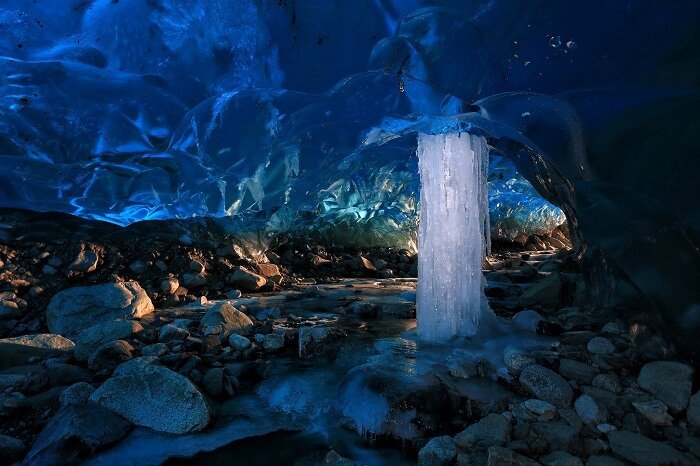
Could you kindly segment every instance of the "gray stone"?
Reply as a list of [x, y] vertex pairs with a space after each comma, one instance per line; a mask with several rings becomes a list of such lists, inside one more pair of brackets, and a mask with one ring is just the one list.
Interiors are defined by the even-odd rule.
[[190, 270], [197, 274], [203, 274], [205, 270], [205, 265], [201, 262], [198, 260], [194, 259], [189, 262], [189, 266]]
[[625, 466], [625, 464], [612, 457], [608, 456], [600, 455], [594, 455], [589, 457], [586, 463], [586, 466]]
[[608, 417], [605, 408], [592, 397], [587, 394], [583, 394], [575, 401], [574, 405], [576, 412], [585, 424], [598, 424], [606, 422]]
[[21, 316], [22, 314], [17, 304], [12, 301], [2, 300], [0, 303], [0, 320], [8, 320], [16, 318]]
[[0, 339], [0, 370], [30, 363], [39, 359], [45, 359], [51, 357], [59, 357], [72, 354], [75, 345], [72, 341], [59, 335], [47, 334], [36, 334], [10, 338]]
[[561, 359], [560, 361], [559, 372], [564, 378], [586, 384], [590, 384], [599, 371], [595, 368], [587, 364], [575, 360], [567, 359]]
[[92, 380], [92, 374], [88, 371], [80, 367], [56, 361], [47, 360], [44, 365], [49, 377], [51, 386], [64, 386], [71, 385], [75, 383], [88, 381]]
[[356, 463], [348, 459], [343, 457], [339, 454], [333, 450], [332, 450], [327, 453], [324, 459], [323, 466], [356, 466]]
[[82, 250], [78, 255], [73, 263], [69, 267], [70, 270], [86, 273], [94, 272], [97, 268], [98, 262], [98, 256], [94, 251], [90, 250]]
[[606, 374], [599, 374], [595, 376], [591, 383], [592, 386], [603, 389], [615, 394], [619, 394], [624, 390], [616, 375], [614, 374], [604, 373]]
[[431, 439], [418, 453], [418, 466], [448, 466], [452, 464], [457, 455], [457, 447], [454, 440], [448, 436], [442, 436]]
[[268, 351], [276, 351], [284, 347], [285, 342], [285, 338], [284, 334], [272, 333], [264, 336], [262, 343], [263, 348]]
[[615, 349], [614, 345], [611, 341], [606, 338], [598, 336], [593, 338], [588, 342], [587, 346], [587, 350], [593, 354], [610, 354], [614, 353]]
[[82, 331], [76, 338], [75, 357], [79, 360], [87, 360], [92, 353], [103, 344], [109, 341], [126, 339], [144, 330], [140, 323], [130, 320], [119, 321], [119, 320], [103, 324], [97, 324]]
[[578, 458], [564, 451], [556, 451], [544, 456], [540, 459], [543, 465], [548, 466], [583, 466], [583, 462]]
[[685, 409], [690, 399], [694, 369], [687, 365], [681, 363], [668, 361], [658, 361], [649, 363], [642, 367], [637, 381], [640, 387], [657, 398], [668, 406], [672, 413], [679, 413]]
[[253, 323], [247, 315], [237, 309], [229, 302], [223, 302], [214, 306], [206, 312], [201, 321], [202, 332], [206, 335], [217, 334], [227, 338], [233, 333], [246, 335], [251, 333], [253, 328]]
[[134, 367], [129, 370], [118, 370], [119, 375], [108, 380], [92, 394], [91, 401], [112, 410], [137, 425], [168, 433], [181, 434], [201, 430], [209, 423], [210, 417], [209, 409], [203, 396], [199, 391], [187, 378], [161, 366], [149, 364], [144, 367]]
[[550, 403], [543, 400], [531, 399], [527, 400], [523, 403], [523, 407], [533, 414], [536, 420], [541, 421], [548, 421], [554, 419], [557, 413], [556, 407]]
[[167, 353], [168, 349], [167, 345], [163, 343], [156, 343], [154, 344], [145, 346], [141, 348], [141, 354], [144, 356], [153, 356], [157, 357], [161, 356], [166, 353]]
[[234, 286], [242, 290], [249, 291], [257, 291], [268, 283], [266, 278], [251, 271], [243, 267], [238, 267], [233, 273], [230, 278], [230, 283]]
[[298, 353], [300, 358], [306, 358], [323, 353], [329, 347], [336, 343], [342, 338], [346, 336], [344, 332], [334, 327], [322, 326], [315, 326], [311, 327], [305, 326], [298, 329]]
[[561, 421], [549, 421], [547, 422], [536, 422], [532, 424], [532, 430], [539, 436], [554, 450], [569, 450], [577, 443], [578, 435], [580, 429]]
[[687, 463], [682, 455], [676, 450], [668, 444], [652, 440], [640, 434], [624, 430], [608, 432], [608, 437], [611, 449], [615, 454], [630, 462], [644, 466], [657, 466], [673, 464], [683, 464]]
[[147, 270], [148, 266], [144, 261], [136, 261], [130, 265], [130, 270], [137, 274], [141, 274], [145, 272]]
[[0, 452], [2, 452], [2, 458], [3, 464], [10, 464], [20, 460], [24, 451], [24, 444], [19, 440], [9, 436], [0, 434]]
[[161, 284], [161, 288], [162, 292], [166, 295], [172, 295], [176, 292], [179, 287], [179, 281], [175, 278], [169, 278], [162, 281]]
[[207, 284], [207, 279], [205, 275], [199, 274], [184, 274], [182, 277], [182, 282], [185, 287], [189, 289], [193, 289], [200, 288]]
[[521, 350], [513, 346], [508, 345], [503, 351], [503, 358], [506, 368], [513, 373], [519, 373], [525, 366], [536, 363], [535, 362], [534, 358], [525, 353]]
[[221, 368], [212, 368], [207, 371], [202, 378], [201, 385], [205, 391], [209, 394], [213, 396], [217, 396], [221, 395], [224, 391], [224, 370]]
[[79, 458], [88, 456], [97, 449], [113, 443], [124, 437], [130, 429], [129, 424], [117, 415], [99, 406], [87, 404], [65, 406], [53, 417], [49, 421], [39, 435], [34, 445], [24, 460], [24, 465], [39, 466], [51, 464], [77, 464]]
[[476, 423], [471, 425], [455, 436], [455, 441], [458, 446], [467, 450], [475, 448], [483, 448], [505, 444], [510, 440], [512, 427], [509, 420], [500, 414], [492, 413]]
[[167, 324], [160, 328], [159, 336], [159, 340], [165, 343], [173, 341], [183, 341], [187, 339], [191, 334], [185, 329], [176, 326], [172, 324]]
[[235, 350], [241, 351], [246, 349], [250, 347], [252, 343], [249, 339], [244, 336], [234, 333], [232, 333], [229, 338], [229, 343], [231, 347]]
[[506, 448], [494, 446], [488, 449], [487, 466], [539, 466], [539, 463], [533, 460]]
[[117, 366], [129, 360], [133, 357], [134, 348], [127, 342], [123, 340], [114, 340], [106, 343], [100, 346], [88, 359], [88, 368], [93, 371], [111, 374]]
[[637, 411], [653, 425], [662, 426], [670, 426], [673, 422], [673, 418], [668, 414], [666, 405], [657, 400], [650, 400], [648, 401], [641, 401], [633, 402], [632, 404]]
[[131, 281], [122, 283], [110, 283], [98, 285], [70, 288], [55, 295], [49, 304], [46, 312], [47, 326], [51, 332], [71, 336], [97, 324], [105, 324], [120, 319], [126, 319], [139, 318], [154, 311], [154, 305], [146, 293], [137, 282]]
[[700, 390], [692, 396], [688, 405], [687, 414], [687, 419], [689, 423], [697, 428], [700, 427]]
[[547, 307], [556, 307], [561, 305], [566, 280], [562, 273], [553, 272], [543, 279], [527, 288], [521, 295], [521, 299], [525, 305], [533, 305], [538, 304]]
[[61, 406], [76, 405], [86, 403], [89, 399], [89, 398], [96, 389], [91, 384], [84, 382], [78, 382], [68, 387], [62, 391], [59, 399]]
[[522, 386], [532, 395], [537, 398], [542, 399], [551, 403], [558, 407], [568, 407], [573, 397], [573, 389], [560, 375], [551, 370], [539, 365], [534, 364], [525, 367], [520, 375], [519, 380]]

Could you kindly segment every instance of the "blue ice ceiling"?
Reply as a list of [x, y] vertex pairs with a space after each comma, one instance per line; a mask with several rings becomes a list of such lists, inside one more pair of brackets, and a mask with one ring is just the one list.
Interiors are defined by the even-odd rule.
[[564, 210], [582, 257], [591, 264], [590, 283], [601, 304], [634, 308], [639, 320], [674, 331], [679, 346], [693, 347], [693, 332], [700, 328], [700, 276], [697, 142], [699, 45], [696, 28], [700, 17], [698, 1], [517, 0], [243, 0], [229, 1], [181, 0], [0, 0], [0, 205], [66, 212], [123, 223], [141, 219], [236, 214], [268, 229], [285, 230], [303, 220], [338, 231], [359, 226], [384, 237], [404, 238], [414, 228], [418, 185], [415, 156], [416, 132], [472, 131], [486, 136], [493, 151], [491, 205], [495, 228], [513, 236], [521, 228], [537, 228], [562, 216], [532, 191]]

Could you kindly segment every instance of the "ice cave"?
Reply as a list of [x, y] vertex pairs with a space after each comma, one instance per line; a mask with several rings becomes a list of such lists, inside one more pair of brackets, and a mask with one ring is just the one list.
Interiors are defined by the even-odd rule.
[[567, 0], [0, 0], [0, 465], [438, 465], [700, 465], [700, 207], [698, 132], [700, 120], [700, 1]]

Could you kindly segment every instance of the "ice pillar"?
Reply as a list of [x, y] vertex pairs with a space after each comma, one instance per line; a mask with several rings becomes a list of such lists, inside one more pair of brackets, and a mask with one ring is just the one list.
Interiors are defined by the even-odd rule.
[[487, 189], [488, 149], [485, 138], [465, 133], [431, 135], [421, 133], [418, 137], [417, 155], [421, 180], [418, 267], [417, 306], [418, 331], [421, 341], [442, 342], [456, 336], [475, 335], [481, 315], [488, 307], [483, 288], [482, 264], [487, 250], [490, 246]]

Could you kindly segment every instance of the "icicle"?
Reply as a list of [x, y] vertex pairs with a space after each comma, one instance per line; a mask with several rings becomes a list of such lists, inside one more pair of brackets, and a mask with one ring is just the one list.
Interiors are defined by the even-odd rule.
[[421, 181], [420, 206], [418, 277], [417, 300], [418, 330], [420, 338], [425, 341], [442, 342], [456, 336], [472, 335], [476, 333], [481, 315], [488, 306], [483, 290], [482, 264], [489, 245], [489, 224], [487, 188], [488, 149], [484, 138], [464, 133], [453, 133], [441, 135], [419, 134], [417, 151]]

